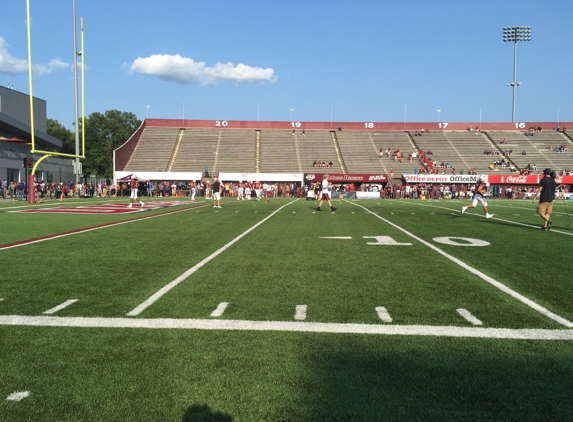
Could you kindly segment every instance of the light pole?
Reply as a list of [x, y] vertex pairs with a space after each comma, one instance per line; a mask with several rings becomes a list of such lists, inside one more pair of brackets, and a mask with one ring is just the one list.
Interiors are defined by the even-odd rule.
[[291, 123], [293, 121], [292, 118], [292, 114], [294, 110], [293, 108], [288, 109], [290, 110], [291, 118]]
[[150, 107], [149, 105], [145, 105], [146, 111], [146, 118], [148, 118], [149, 114], [149, 107]]
[[436, 110], [438, 114], [438, 123], [440, 123], [440, 114], [441, 110], [439, 109], [437, 110]]
[[531, 41], [531, 26], [514, 26], [512, 27], [503, 27], [503, 42], [514, 42], [514, 63], [513, 82], [507, 83], [507, 86], [511, 86], [513, 89], [512, 118], [512, 122], [515, 122], [516, 96], [516, 87], [522, 84], [516, 80], [517, 64], [517, 41]]

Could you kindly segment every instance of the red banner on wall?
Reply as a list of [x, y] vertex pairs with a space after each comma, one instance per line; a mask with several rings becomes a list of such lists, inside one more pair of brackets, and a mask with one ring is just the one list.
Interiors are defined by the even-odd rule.
[[335, 183], [384, 183], [388, 182], [388, 176], [385, 174], [344, 174], [322, 173], [305, 173], [304, 178], [305, 182], [321, 182], [323, 179], [325, 174], [328, 174], [330, 182]]
[[[538, 185], [541, 178], [543, 178], [543, 175], [527, 175], [529, 176], [521, 175], [493, 175], [489, 174], [488, 177], [488, 183], [492, 184], [509, 185]], [[559, 176], [555, 179], [557, 184], [573, 184], [573, 176]]]

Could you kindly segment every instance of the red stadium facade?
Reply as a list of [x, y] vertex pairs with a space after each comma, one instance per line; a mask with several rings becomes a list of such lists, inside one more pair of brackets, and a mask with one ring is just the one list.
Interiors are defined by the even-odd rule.
[[285, 121], [244, 121], [222, 120], [198, 120], [176, 119], [145, 119], [144, 126], [150, 127], [165, 127], [231, 129], [251, 129], [284, 130], [288, 129], [303, 130], [338, 130], [340, 126], [342, 130], [348, 130], [409, 131], [427, 130], [434, 131], [464, 131], [469, 129], [487, 131], [504, 131], [527, 130], [531, 127], [540, 128], [544, 130], [554, 130], [558, 127], [563, 128], [573, 128], [573, 122], [520, 122], [516, 123], [502, 122], [402, 122], [309, 122], [299, 121], [295, 122]]

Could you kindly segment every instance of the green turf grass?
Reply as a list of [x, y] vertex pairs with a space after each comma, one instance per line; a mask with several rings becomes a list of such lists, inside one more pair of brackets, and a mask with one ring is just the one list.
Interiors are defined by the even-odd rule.
[[[222, 201], [223, 209], [201, 208], [1, 251], [0, 315], [42, 316], [44, 311], [73, 298], [79, 300], [54, 315], [74, 317], [207, 319], [220, 302], [230, 303], [219, 320], [294, 322], [295, 305], [308, 305], [306, 322], [436, 326], [468, 328], [472, 326], [455, 311], [464, 307], [490, 328], [558, 330], [566, 327], [514, 299], [407, 234], [412, 234], [572, 322], [573, 314], [568, 261], [573, 248], [564, 207], [556, 203], [553, 232], [539, 231], [541, 221], [530, 201], [490, 201], [495, 218], [487, 220], [479, 208], [461, 216], [459, 201], [335, 201], [338, 211], [315, 213], [315, 201], [274, 200], [270, 202]], [[18, 391], [31, 391], [31, 396], [17, 403], [0, 399], [1, 420], [148, 420], [152, 421], [187, 420], [210, 414], [216, 420], [252, 421], [385, 420], [571, 420], [573, 416], [572, 392], [572, 341], [524, 340], [283, 332], [0, 326], [0, 354], [3, 366], [0, 376], [3, 397]], [[130, 216], [72, 216], [36, 214], [25, 215], [1, 212], [0, 231], [14, 241], [74, 228], [134, 218]], [[237, 241], [135, 317], [125, 315], [164, 286], [271, 215], [269, 219]], [[477, 247], [444, 245], [433, 239], [447, 236], [485, 240], [490, 245]], [[404, 246], [367, 245], [377, 240], [364, 236], [388, 236]], [[374, 307], [385, 306], [393, 320], [390, 324], [380, 321]], [[323, 239], [341, 235], [352, 239]]]

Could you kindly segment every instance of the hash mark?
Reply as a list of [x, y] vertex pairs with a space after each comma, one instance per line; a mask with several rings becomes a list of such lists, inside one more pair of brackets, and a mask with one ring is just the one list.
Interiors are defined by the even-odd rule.
[[59, 305], [55, 307], [50, 309], [43, 312], [45, 314], [52, 314], [57, 312], [62, 309], [63, 309], [72, 304], [78, 301], [78, 299], [70, 299]]
[[228, 302], [223, 302], [218, 305], [218, 307], [209, 315], [212, 317], [220, 317], [223, 313], [228, 305]]
[[392, 319], [389, 314], [385, 307], [380, 306], [375, 308], [376, 312], [377, 312], [380, 319], [385, 322], [390, 323], [392, 322]]
[[28, 391], [24, 391], [22, 392], [14, 392], [9, 395], [6, 399], [6, 400], [13, 401], [20, 401], [26, 398], [30, 395], [30, 392]]
[[307, 305], [297, 305], [296, 308], [295, 316], [295, 320], [304, 320], [306, 319]]
[[460, 308], [461, 309], [457, 309], [457, 312], [464, 318], [469, 322], [474, 325], [483, 325], [482, 321], [481, 321], [474, 316], [467, 310], [466, 309]]

